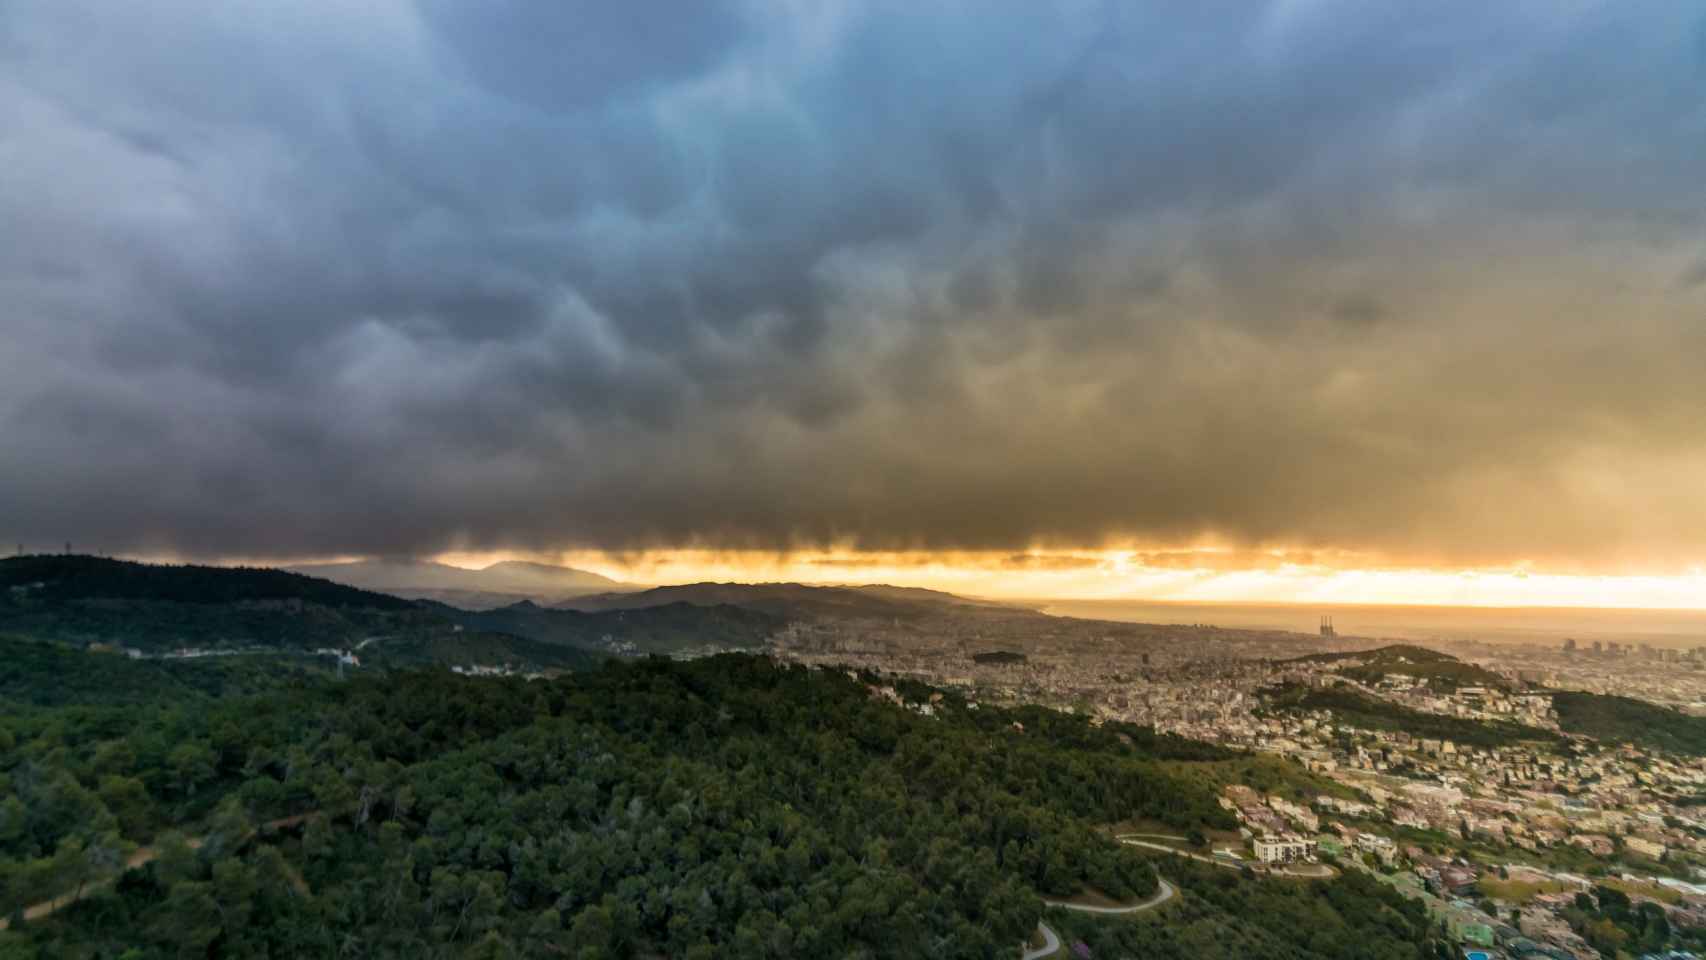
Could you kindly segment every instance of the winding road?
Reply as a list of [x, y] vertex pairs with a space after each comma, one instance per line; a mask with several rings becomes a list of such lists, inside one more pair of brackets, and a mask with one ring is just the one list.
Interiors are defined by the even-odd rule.
[[[1174, 898], [1178, 893], [1177, 888], [1164, 879], [1158, 878], [1158, 892], [1148, 900], [1133, 905], [1108, 907], [1087, 905], [1063, 901], [1044, 899], [1045, 905], [1086, 913], [1102, 915], [1127, 915], [1151, 910]], [[1045, 938], [1043, 946], [1023, 951], [1021, 960], [1033, 960], [1052, 955], [1060, 949], [1061, 943], [1057, 933], [1045, 923], [1039, 921], [1038, 928]]]
[[1061, 942], [1056, 932], [1045, 923], [1039, 921], [1038, 930], [1043, 934], [1045, 942], [1042, 947], [1026, 950], [1022, 955], [1021, 960], [1035, 960], [1052, 955], [1060, 949]]
[[[1120, 843], [1155, 851], [1185, 857], [1233, 870], [1243, 870], [1247, 864], [1243, 861], [1209, 856], [1138, 838], [1145, 837], [1182, 841], [1186, 838], [1160, 834], [1124, 834], [1117, 837]], [[1149, 910], [1159, 906], [1177, 895], [1177, 889], [1165, 880], [1158, 878], [1159, 889], [1155, 896], [1144, 902], [1130, 906], [1102, 907], [1044, 899], [1045, 905], [1100, 915], [1114, 915], [1131, 914]], [[1057, 953], [1062, 945], [1057, 933], [1044, 922], [1039, 922], [1038, 927], [1044, 938], [1044, 943], [1041, 947], [1023, 950], [1021, 960], [1039, 960]]]
[[1235, 870], [1241, 869], [1243, 862], [1208, 856], [1157, 843], [1141, 840], [1122, 838], [1118, 841], [1124, 844], [1185, 857]]
[[[1301, 864], [1293, 863], [1281, 865], [1269, 864], [1264, 865], [1268, 876], [1307, 880], [1330, 879], [1338, 875], [1338, 871], [1332, 867], [1324, 864]], [[1241, 870], [1250, 865], [1249, 861], [1207, 856], [1142, 840], [1130, 839], [1128, 834], [1118, 839], [1125, 844], [1187, 857], [1233, 870]]]
[[1159, 887], [1157, 893], [1150, 899], [1137, 904], [1121, 906], [1097, 906], [1045, 899], [1042, 901], [1047, 905], [1087, 913], [1107, 915], [1115, 915], [1128, 914], [1146, 911], [1159, 906], [1169, 900], [1177, 894], [1177, 889], [1164, 879], [1157, 878]]

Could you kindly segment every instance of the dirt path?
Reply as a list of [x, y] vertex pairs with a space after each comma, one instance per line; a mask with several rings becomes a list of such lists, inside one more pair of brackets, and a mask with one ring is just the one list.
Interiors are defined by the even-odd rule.
[[[77, 902], [84, 895], [97, 891], [115, 882], [118, 875], [85, 884], [80, 891], [73, 891], [48, 900], [37, 902], [26, 907], [23, 912], [24, 920], [31, 921], [51, 915]], [[259, 833], [293, 828], [316, 814], [306, 813], [267, 822], [243, 837], [239, 844], [245, 844]], [[135, 851], [126, 859], [124, 872], [142, 867], [158, 858], [159, 852], [154, 846], [142, 846]], [[185, 842], [192, 850], [201, 848], [204, 844], [203, 838], [190, 838]], [[0, 917], [0, 931], [9, 928], [9, 919]]]

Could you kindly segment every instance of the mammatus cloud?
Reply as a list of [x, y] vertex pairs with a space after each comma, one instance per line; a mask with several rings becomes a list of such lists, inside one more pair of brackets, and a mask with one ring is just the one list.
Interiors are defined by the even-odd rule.
[[1695, 561], [1706, 531], [1701, 411], [1706, 409], [1706, 238], [1699, 158], [1706, 155], [1706, 18], [1686, 4], [770, 4], [304, 3], [0, 1], [0, 436], [0, 532], [29, 542], [254, 555], [672, 546], [999, 550], [1197, 542], [1368, 551], [1428, 561], [1663, 567]]

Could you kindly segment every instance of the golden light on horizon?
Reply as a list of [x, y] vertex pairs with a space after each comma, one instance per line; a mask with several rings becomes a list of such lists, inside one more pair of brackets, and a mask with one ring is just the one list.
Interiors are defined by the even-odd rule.
[[461, 551], [438, 555], [438, 561], [472, 568], [511, 558], [572, 566], [633, 583], [664, 584], [704, 581], [795, 582], [826, 584], [879, 583], [929, 588], [991, 598], [1155, 601], [1197, 603], [1356, 604], [1434, 606], [1622, 608], [1687, 610], [1706, 609], [1706, 570], [1694, 569], [1672, 574], [1599, 574], [1537, 571], [1512, 567], [1444, 569], [1295, 561], [1284, 551], [1253, 553], [1214, 550], [1142, 551], [867, 553], [852, 551], [765, 552], [687, 549], [616, 554], [597, 551], [570, 551], [546, 554], [497, 551]]

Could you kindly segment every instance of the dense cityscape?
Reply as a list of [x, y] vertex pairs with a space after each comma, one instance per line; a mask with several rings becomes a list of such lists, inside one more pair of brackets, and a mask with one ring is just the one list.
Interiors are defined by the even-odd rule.
[[[1310, 796], [1282, 796], [1229, 785], [1223, 799], [1242, 825], [1239, 833], [1194, 848], [1239, 867], [1324, 859], [1371, 872], [1427, 904], [1463, 944], [1514, 956], [1598, 957], [1607, 943], [1583, 938], [1576, 896], [1608, 885], [1638, 904], [1652, 904], [1677, 928], [1706, 928], [1706, 823], [1699, 806], [1706, 791], [1706, 762], [1699, 756], [1561, 734], [1553, 693], [1576, 690], [1652, 701], [1695, 714], [1706, 713], [1706, 649], [1563, 640], [1551, 645], [1437, 641], [1428, 649], [1349, 636], [1075, 621], [1044, 623], [1018, 616], [896, 630], [878, 625], [797, 628], [777, 640], [782, 655], [813, 664], [847, 664], [954, 689], [985, 703], [1042, 703], [1109, 721], [1152, 725], [1157, 731], [1286, 758], [1344, 790]], [[1400, 729], [1412, 714], [1466, 723], [1429, 736]], [[1358, 723], [1373, 704], [1390, 705], [1398, 722]], [[1525, 730], [1542, 739], [1480, 734], [1483, 723]], [[1313, 709], [1310, 694], [1331, 691], [1334, 698]], [[1183, 837], [1161, 843], [1186, 849]], [[1334, 711], [1340, 701], [1362, 709]]]

